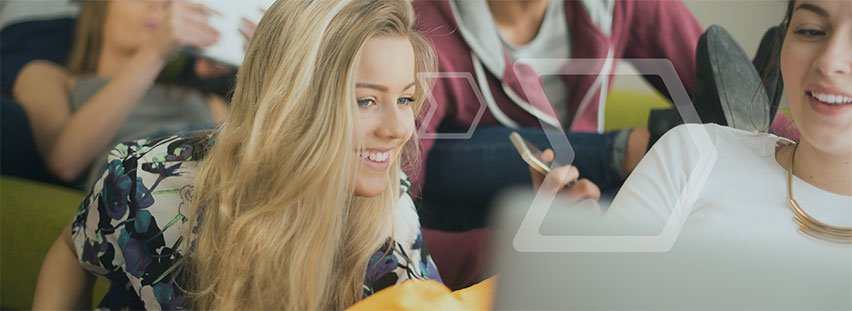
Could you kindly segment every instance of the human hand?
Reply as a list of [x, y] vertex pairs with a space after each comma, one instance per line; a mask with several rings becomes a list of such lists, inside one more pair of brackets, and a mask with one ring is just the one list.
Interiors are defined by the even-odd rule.
[[[578, 169], [571, 165], [565, 165], [554, 168], [545, 176], [533, 169], [529, 168], [532, 180], [533, 187], [535, 191], [543, 190], [552, 193], [557, 193], [568, 198], [573, 201], [581, 201], [586, 199], [590, 199], [596, 201], [600, 199], [600, 190], [596, 185], [587, 179], [580, 179]], [[554, 152], [550, 149], [546, 149], [540, 156], [543, 161], [550, 163], [554, 158]]]
[[220, 13], [202, 4], [193, 3], [179, 0], [169, 2], [166, 15], [158, 28], [157, 32], [148, 47], [154, 49], [160, 54], [165, 56], [170, 54], [176, 49], [183, 46], [191, 46], [203, 49], [215, 43], [219, 38], [219, 32], [211, 26], [208, 20], [208, 16], [212, 14], [222, 15]]
[[[242, 16], [241, 20], [241, 24], [239, 29], [240, 33], [244, 39], [243, 49], [247, 51], [249, 43], [257, 27], [257, 23], [256, 22]], [[261, 14], [265, 14], [266, 10], [260, 9]]]
[[205, 58], [200, 58], [195, 61], [194, 66], [194, 71], [197, 77], [205, 79], [224, 76], [229, 74], [234, 71], [234, 67]]

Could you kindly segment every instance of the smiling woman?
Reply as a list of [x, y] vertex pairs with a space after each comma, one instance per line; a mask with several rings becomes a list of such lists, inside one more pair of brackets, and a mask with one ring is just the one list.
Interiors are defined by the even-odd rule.
[[[837, 174], [836, 169], [816, 163], [829, 161], [825, 164], [836, 162], [849, 164], [852, 152], [852, 106], [852, 37], [852, 4], [848, 1], [796, 1], [791, 7], [788, 30], [781, 53], [781, 65], [786, 91], [789, 107], [802, 136], [797, 152], [801, 167], [797, 167], [806, 181], [819, 187], [852, 196], [849, 176], [843, 177]], [[847, 173], [852, 174], [848, 168]]]
[[[801, 133], [800, 141], [794, 142], [764, 133], [752, 133], [715, 125], [688, 125], [677, 128], [652, 149], [620, 191], [608, 212], [607, 217], [634, 219], [648, 219], [662, 225], [672, 213], [679, 211], [685, 216], [685, 229], [691, 226], [708, 227], [727, 232], [733, 230], [738, 234], [768, 234], [785, 245], [817, 243], [808, 237], [852, 245], [852, 120], [852, 1], [810, 0], [789, 1], [786, 17], [782, 25], [785, 35], [780, 54], [780, 69], [783, 77], [786, 97], [794, 120]], [[849, 245], [838, 248], [821, 248], [840, 258], [849, 258]], [[848, 274], [837, 270], [841, 284], [848, 284]], [[762, 232], [754, 231], [758, 219]]]
[[358, 167], [354, 194], [361, 196], [374, 196], [385, 190], [388, 181], [387, 176], [391, 161], [399, 158], [405, 143], [409, 141], [414, 131], [415, 95], [416, 88], [414, 67], [415, 53], [410, 40], [393, 37], [379, 37], [368, 40], [362, 49], [355, 76], [356, 86], [355, 93], [359, 109], [358, 114], [359, 119], [357, 130], [360, 147], [356, 153], [362, 164]]
[[429, 84], [415, 75], [434, 67], [431, 48], [412, 28], [415, 16], [407, 0], [291, 1], [279, 0], [267, 11], [258, 26], [238, 74], [230, 115], [219, 132], [135, 142], [113, 150], [107, 171], [83, 203], [76, 219], [51, 248], [41, 273], [33, 308], [80, 307], [88, 275], [102, 275], [112, 281], [112, 289], [100, 305], [109, 308], [288, 309], [307, 310], [344, 308], [370, 294], [408, 279], [440, 277], [425, 248], [413, 202], [407, 194], [409, 182], [400, 169], [413, 147], [414, 115], [419, 111]]

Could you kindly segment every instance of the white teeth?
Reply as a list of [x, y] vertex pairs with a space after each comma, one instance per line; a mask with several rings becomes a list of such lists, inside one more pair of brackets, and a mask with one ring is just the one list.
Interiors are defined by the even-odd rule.
[[356, 153], [358, 157], [370, 160], [371, 161], [378, 162], [382, 162], [386, 161], [389, 157], [390, 152], [389, 151], [385, 152], [372, 152], [360, 151]]
[[852, 103], [852, 97], [847, 97], [839, 95], [827, 94], [825, 93], [811, 92], [811, 96], [822, 102], [829, 104], [845, 104]]

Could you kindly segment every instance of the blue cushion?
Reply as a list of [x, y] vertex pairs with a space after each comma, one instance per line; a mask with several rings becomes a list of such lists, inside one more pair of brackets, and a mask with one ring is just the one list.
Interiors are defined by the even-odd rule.
[[11, 89], [20, 70], [30, 61], [39, 59], [51, 61], [60, 64], [64, 64], [70, 51], [75, 23], [75, 18], [60, 18], [56, 19], [29, 21], [12, 24], [0, 30], [0, 65], [0, 88], [3, 94], [11, 94]]
[[71, 185], [63, 182], [53, 176], [46, 168], [35, 146], [30, 126], [25, 112], [17, 102], [5, 96], [0, 96], [0, 174], [8, 176], [13, 176], [41, 182], [70, 187]]

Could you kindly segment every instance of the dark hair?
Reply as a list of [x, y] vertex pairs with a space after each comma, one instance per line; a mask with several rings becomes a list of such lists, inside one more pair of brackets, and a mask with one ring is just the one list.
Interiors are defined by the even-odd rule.
[[774, 36], [773, 41], [778, 42], [777, 47], [772, 49], [770, 56], [770, 60], [768, 64], [761, 73], [762, 79], [762, 84], [766, 84], [771, 76], [772, 72], [779, 69], [780, 63], [780, 54], [784, 39], [786, 35], [792, 16], [795, 3], [795, 0], [788, 0], [784, 18], [781, 23], [777, 26]]
[[787, 28], [788, 27], [791, 20], [795, 4], [795, 0], [788, 0], [787, 3], [788, 3], [786, 11], [785, 17], [781, 25], [783, 30], [786, 32]]
[[[761, 41], [754, 64], [761, 78], [758, 89], [755, 92], [754, 100], [760, 90], [764, 90], [768, 98], [770, 126], [775, 117], [783, 91], [783, 85], [782, 74], [780, 70], [780, 56], [784, 41], [792, 16], [795, 4], [795, 0], [788, 0], [784, 18], [780, 24], [769, 29], [764, 37]], [[766, 54], [763, 58], [759, 59], [761, 54]]]

